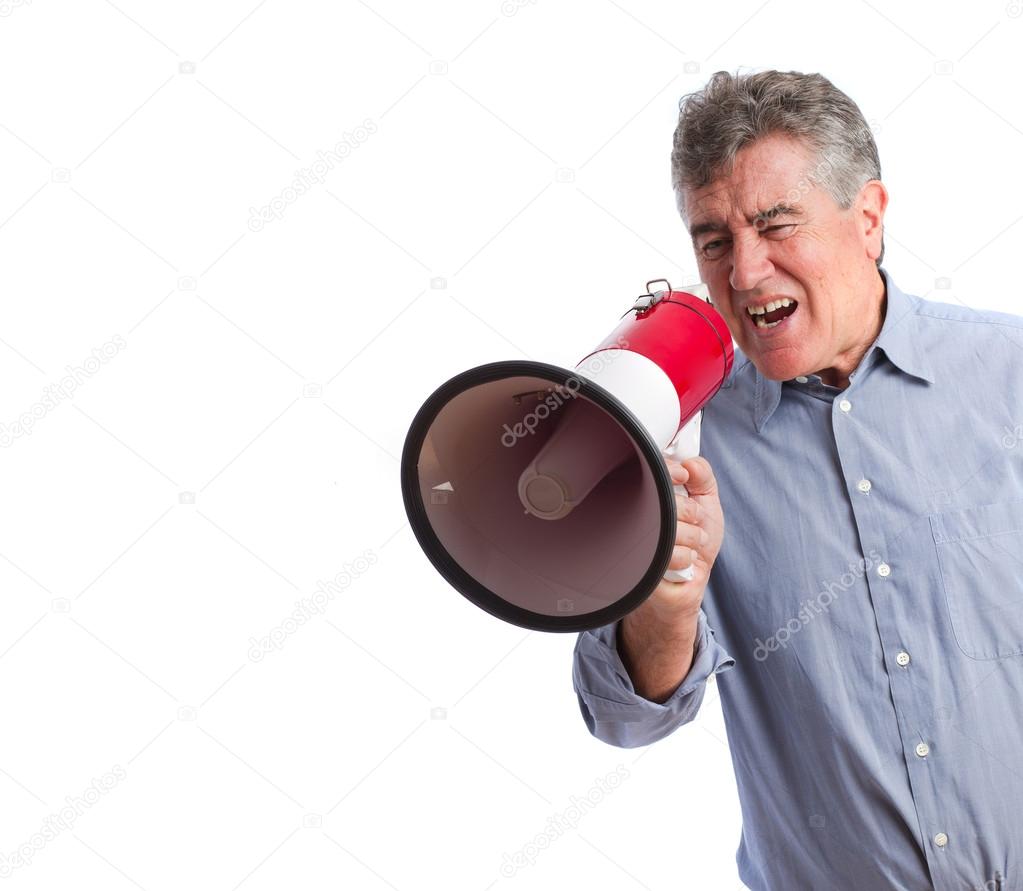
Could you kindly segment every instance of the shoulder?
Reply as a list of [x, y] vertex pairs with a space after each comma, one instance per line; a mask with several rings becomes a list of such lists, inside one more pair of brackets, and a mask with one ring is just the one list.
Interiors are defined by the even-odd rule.
[[913, 329], [921, 354], [929, 357], [934, 374], [948, 382], [962, 381], [972, 378], [980, 372], [1016, 379], [1023, 366], [1023, 353], [1023, 316], [983, 307], [968, 306], [962, 303], [943, 302], [912, 296], [914, 324]]

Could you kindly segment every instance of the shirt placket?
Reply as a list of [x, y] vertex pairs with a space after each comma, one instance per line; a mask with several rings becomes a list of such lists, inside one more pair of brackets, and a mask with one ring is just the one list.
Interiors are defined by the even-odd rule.
[[927, 666], [914, 661], [912, 644], [913, 628], [900, 626], [893, 604], [893, 598], [911, 596], [913, 582], [910, 572], [900, 573], [901, 566], [889, 562], [887, 532], [883, 503], [886, 485], [895, 485], [892, 481], [881, 481], [875, 476], [880, 467], [871, 468], [870, 450], [862, 445], [856, 436], [856, 426], [863, 418], [855, 413], [869, 398], [869, 367], [850, 377], [850, 386], [844, 392], [817, 384], [817, 396], [831, 390], [833, 404], [832, 421], [835, 444], [865, 559], [874, 550], [882, 559], [870, 569], [866, 577], [899, 729], [901, 746], [906, 763], [911, 794], [918, 820], [918, 835], [936, 891], [957, 887], [949, 862], [952, 833], [935, 791], [940, 747], [933, 738], [923, 738], [918, 730], [930, 724], [923, 719], [929, 703], [921, 702], [918, 687], [912, 683], [910, 672], [927, 671]]

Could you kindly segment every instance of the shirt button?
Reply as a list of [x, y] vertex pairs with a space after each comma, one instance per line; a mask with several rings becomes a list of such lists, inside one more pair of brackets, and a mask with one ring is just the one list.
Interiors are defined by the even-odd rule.
[[921, 742], [915, 747], [915, 751], [918, 756], [922, 758], [926, 756], [929, 752], [929, 746], [926, 742]]
[[877, 569], [878, 575], [886, 579], [890, 574], [891, 570], [890, 566], [886, 563], [881, 563]]
[[901, 666], [905, 666], [909, 664], [910, 660], [910, 657], [908, 653], [904, 651], [902, 651], [897, 654], [896, 659], [897, 664]]
[[805, 376], [800, 375], [795, 378], [796, 381], [800, 383], [804, 383], [804, 384], [808, 382], [808, 378]]
[[934, 843], [939, 847], [943, 847], [947, 844], [948, 840], [948, 836], [942, 832], [938, 832], [933, 838]]
[[863, 479], [858, 482], [857, 487], [859, 491], [865, 494], [870, 492], [872, 487], [872, 483], [867, 479]]
[[842, 411], [847, 413], [851, 410], [852, 406], [851, 401], [844, 399], [839, 402], [839, 407]]

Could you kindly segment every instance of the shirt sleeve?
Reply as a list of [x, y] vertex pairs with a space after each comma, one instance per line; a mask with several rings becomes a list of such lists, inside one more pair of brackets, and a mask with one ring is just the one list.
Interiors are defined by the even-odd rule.
[[693, 663], [679, 686], [664, 703], [656, 703], [637, 694], [617, 650], [618, 622], [580, 633], [575, 646], [573, 662], [573, 682], [584, 721], [591, 734], [608, 744], [624, 748], [644, 746], [660, 740], [695, 717], [704, 697], [707, 678], [734, 665], [734, 659], [716, 642], [702, 607], [699, 613]]

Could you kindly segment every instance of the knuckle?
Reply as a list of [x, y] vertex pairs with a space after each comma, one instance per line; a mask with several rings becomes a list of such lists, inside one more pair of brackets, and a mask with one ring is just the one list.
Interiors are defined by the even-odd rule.
[[691, 547], [684, 545], [676, 545], [673, 549], [672, 557], [669, 562], [669, 567], [673, 569], [682, 569], [688, 566], [696, 560], [697, 556], [697, 552]]
[[672, 556], [669, 562], [669, 568], [676, 570], [682, 569], [689, 565], [692, 561], [691, 556], [692, 552], [690, 548], [682, 546], [676, 546], [673, 550]]
[[701, 535], [704, 531], [698, 524], [681, 520], [677, 522], [676, 535], [676, 544], [695, 544], [701, 542]]
[[677, 531], [676, 535], [680, 536], [691, 535], [699, 535], [700, 529], [700, 524], [695, 522], [691, 519], [685, 518], [680, 518], [675, 525]]

